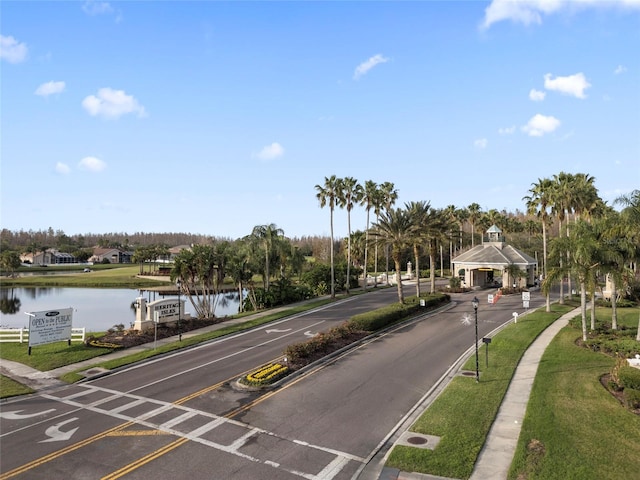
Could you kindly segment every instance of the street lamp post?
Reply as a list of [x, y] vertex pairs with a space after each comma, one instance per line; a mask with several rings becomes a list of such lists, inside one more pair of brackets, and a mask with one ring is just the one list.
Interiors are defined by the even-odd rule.
[[178, 319], [177, 324], [179, 337], [179, 341], [181, 341], [182, 337], [181, 326], [181, 282], [179, 278], [176, 283], [178, 291]]
[[478, 311], [479, 301], [475, 295], [472, 301], [472, 305], [474, 309], [475, 317], [475, 352], [476, 374], [476, 382], [479, 382], [479, 372], [478, 349]]

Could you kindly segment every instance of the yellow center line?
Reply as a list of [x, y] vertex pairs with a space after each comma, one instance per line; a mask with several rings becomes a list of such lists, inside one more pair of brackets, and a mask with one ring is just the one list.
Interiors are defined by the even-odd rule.
[[51, 453], [35, 460], [15, 469], [0, 475], [0, 480], [4, 480], [25, 472], [69, 453], [85, 446], [107, 436], [108, 436], [117, 431], [133, 424], [133, 422], [127, 422], [127, 423], [117, 426], [111, 429], [93, 436], [57, 451]]
[[187, 438], [181, 438], [169, 444], [129, 464], [114, 472], [103, 477], [101, 480], [112, 480], [117, 479], [139, 468], [161, 456], [171, 451], [189, 441]]
[[[5, 480], [42, 465], [46, 463], [106, 437], [111, 436], [119, 436], [134, 435], [134, 433], [118, 432], [130, 426], [135, 424], [135, 421], [130, 421], [64, 448], [34, 460], [11, 471], [0, 474], [0, 480]], [[182, 438], [163, 448], [146, 456], [139, 460], [124, 467], [110, 475], [115, 475], [124, 470], [127, 473], [143, 465], [185, 443], [188, 439]], [[179, 399], [172, 404], [176, 405], [180, 405], [199, 396], [221, 387], [224, 384], [253, 371], [256, 368], [253, 368], [210, 386], [204, 388], [198, 391]], [[108, 476], [104, 478], [118, 478]], [[139, 463], [145, 459], [144, 463]]]

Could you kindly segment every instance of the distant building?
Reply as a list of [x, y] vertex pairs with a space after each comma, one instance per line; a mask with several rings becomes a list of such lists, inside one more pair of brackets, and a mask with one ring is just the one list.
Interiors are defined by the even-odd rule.
[[[537, 261], [532, 257], [505, 243], [502, 231], [495, 224], [487, 230], [482, 244], [475, 247], [463, 253], [452, 260], [452, 273], [459, 277], [465, 287], [486, 287], [501, 283], [505, 287], [515, 285], [522, 288], [535, 284], [535, 273], [537, 266]], [[509, 274], [508, 269], [512, 265], [517, 267], [524, 275], [520, 278], [515, 278]], [[501, 281], [493, 277], [497, 271]]]
[[21, 259], [23, 261], [28, 261], [30, 260], [33, 265], [51, 265], [66, 264], [77, 263], [77, 259], [72, 254], [61, 252], [52, 248], [35, 254], [24, 255]]
[[109, 263], [116, 264], [131, 263], [133, 254], [129, 252], [116, 248], [103, 248], [97, 247], [93, 249], [93, 253], [88, 261], [94, 263], [105, 263], [106, 259]]

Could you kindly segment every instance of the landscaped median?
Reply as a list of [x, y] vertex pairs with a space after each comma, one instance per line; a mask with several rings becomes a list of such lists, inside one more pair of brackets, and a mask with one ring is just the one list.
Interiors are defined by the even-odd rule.
[[[578, 316], [554, 338], [542, 357], [533, 387], [509, 476], [510, 480], [548, 480], [585, 479], [612, 480], [637, 478], [640, 469], [640, 415], [608, 390], [607, 375], [614, 370], [616, 360], [600, 351], [582, 345], [580, 321]], [[489, 367], [480, 361], [480, 382], [476, 384], [475, 377], [457, 376], [411, 428], [413, 432], [441, 437], [434, 450], [395, 446], [386, 464], [406, 472], [417, 472], [459, 479], [469, 478], [520, 359], [528, 347], [544, 329], [562, 315], [578, 306], [574, 301], [563, 306], [554, 304], [550, 313], [539, 310], [521, 318], [494, 336], [489, 349]], [[629, 308], [619, 313], [620, 337], [637, 328], [639, 308]], [[611, 308], [597, 308], [598, 325], [610, 323]], [[475, 359], [473, 355], [462, 368], [468, 370], [475, 370]], [[479, 357], [484, 360], [485, 351], [482, 346]], [[611, 332], [597, 327], [611, 337]]]

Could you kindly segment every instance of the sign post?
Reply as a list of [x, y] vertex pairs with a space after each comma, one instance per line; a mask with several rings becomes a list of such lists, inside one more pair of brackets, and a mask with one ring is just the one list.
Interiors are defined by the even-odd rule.
[[522, 292], [522, 294], [523, 308], [527, 309], [529, 308], [530, 296], [530, 292], [526, 291], [524, 292]]

